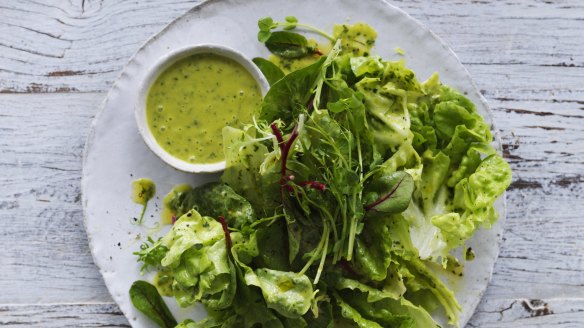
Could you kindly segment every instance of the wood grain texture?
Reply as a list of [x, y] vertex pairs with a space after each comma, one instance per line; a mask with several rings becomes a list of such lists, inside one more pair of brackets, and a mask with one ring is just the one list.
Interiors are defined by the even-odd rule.
[[85, 133], [94, 114], [94, 108], [102, 99], [102, 94], [72, 94], [65, 97], [57, 94], [44, 95], [4, 95], [0, 97], [0, 165], [2, 176], [0, 187], [0, 243], [10, 252], [5, 252], [0, 258], [0, 304], [19, 303], [38, 303], [106, 301], [110, 300], [100, 275], [92, 261], [83, 227], [83, 216], [80, 198], [81, 156], [85, 141]]
[[[128, 322], [112, 302], [88, 250], [80, 201], [81, 156], [91, 120], [108, 90], [129, 58], [148, 38], [198, 2], [185, 0], [143, 1], [0, 1], [0, 244], [5, 250], [0, 260], [0, 325], [10, 327], [128, 327]], [[584, 4], [580, 1], [404, 1], [391, 1], [424, 23], [449, 44], [459, 56], [493, 109], [496, 124], [502, 135], [505, 156], [514, 169], [513, 185], [508, 193], [508, 216], [501, 253], [492, 282], [468, 327], [584, 327], [584, 225], [580, 215], [584, 212], [584, 35]]]
[[36, 305], [0, 305], [0, 326], [7, 328], [37, 327], [52, 328], [104, 327], [131, 327], [124, 316], [114, 303], [91, 303], [89, 304], [58, 304]]

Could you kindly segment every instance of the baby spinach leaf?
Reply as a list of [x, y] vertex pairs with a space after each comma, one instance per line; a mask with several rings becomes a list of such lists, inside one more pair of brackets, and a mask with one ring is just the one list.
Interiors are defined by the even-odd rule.
[[285, 76], [274, 84], [270, 89], [266, 95], [260, 113], [260, 118], [269, 122], [280, 119], [288, 123], [293, 121], [302, 112], [312, 95], [312, 91], [320, 75], [322, 66], [326, 58], [322, 58], [316, 62], [299, 70], [293, 72]]
[[269, 84], [272, 85], [282, 78], [285, 74], [280, 68], [270, 61], [260, 57], [257, 57], [252, 59], [252, 60], [265, 76]]
[[138, 280], [133, 283], [129, 291], [131, 300], [134, 306], [161, 327], [164, 328], [174, 328], [177, 324], [177, 322], [159, 294], [156, 287], [145, 281]]
[[282, 31], [272, 32], [270, 36], [265, 43], [266, 47], [274, 54], [284, 58], [291, 59], [302, 57], [314, 51], [308, 45], [307, 39], [303, 36], [297, 33]]
[[287, 241], [286, 236], [286, 224], [284, 220], [279, 220], [268, 226], [262, 227], [257, 230], [257, 244], [259, 251], [259, 255], [255, 260], [256, 266], [277, 270], [286, 271], [290, 270]]
[[302, 226], [297, 222], [288, 222], [287, 225], [288, 238], [289, 258], [289, 262], [292, 263], [298, 254], [300, 248], [300, 244], [302, 236]]
[[390, 237], [389, 227], [385, 222], [388, 217], [382, 214], [364, 221], [363, 230], [355, 239], [354, 254], [352, 268], [358, 276], [369, 281], [381, 281], [386, 278], [391, 260], [391, 246], [392, 240]]
[[374, 210], [378, 212], [389, 213], [398, 213], [403, 211], [408, 207], [414, 188], [414, 182], [411, 176], [407, 173], [403, 171], [398, 171], [390, 174], [386, 174], [379, 176], [366, 187], [364, 196], [365, 204], [365, 209], [368, 211]]

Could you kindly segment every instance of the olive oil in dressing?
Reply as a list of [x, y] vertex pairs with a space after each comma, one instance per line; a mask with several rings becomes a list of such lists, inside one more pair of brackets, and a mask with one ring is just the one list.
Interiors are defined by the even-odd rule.
[[217, 163], [224, 160], [222, 137], [222, 129], [226, 126], [241, 128], [244, 124], [251, 123], [253, 115], [261, 104], [262, 96], [260, 88], [256, 81], [246, 69], [238, 63], [228, 58], [213, 54], [196, 54], [175, 62], [158, 77], [152, 85], [147, 96], [146, 107], [148, 126], [159, 145], [174, 157], [190, 163], [204, 164]]

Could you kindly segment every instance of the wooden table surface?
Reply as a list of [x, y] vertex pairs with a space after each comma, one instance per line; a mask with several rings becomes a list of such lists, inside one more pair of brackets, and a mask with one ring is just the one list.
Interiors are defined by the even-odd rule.
[[[108, 90], [130, 57], [144, 41], [199, 2], [186, 0], [136, 1], [52, 0], [0, 0], [0, 325], [4, 327], [129, 327], [128, 322], [112, 300], [91, 257], [83, 224], [80, 188], [83, 149], [91, 122]], [[390, 1], [424, 23], [451, 46], [468, 69], [493, 110], [496, 123], [502, 134], [505, 156], [514, 169], [514, 180], [507, 194], [508, 214], [501, 251], [490, 286], [468, 327], [584, 327], [584, 1], [467, 1], [463, 0], [407, 1]]]

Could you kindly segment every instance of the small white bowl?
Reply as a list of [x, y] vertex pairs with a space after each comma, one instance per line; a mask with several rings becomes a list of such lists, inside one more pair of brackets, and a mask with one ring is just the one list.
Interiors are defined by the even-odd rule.
[[213, 54], [225, 57], [235, 61], [245, 68], [257, 82], [264, 97], [269, 88], [269, 84], [261, 72], [252, 61], [247, 58], [241, 53], [233, 49], [224, 46], [213, 44], [203, 44], [182, 48], [174, 51], [160, 58], [149, 70], [139, 89], [137, 105], [135, 109], [135, 117], [139, 131], [144, 141], [152, 152], [169, 165], [181, 171], [193, 173], [216, 172], [224, 170], [226, 165], [225, 161], [208, 164], [202, 164], [190, 163], [175, 157], [170, 154], [159, 145], [148, 126], [146, 110], [146, 100], [151, 86], [161, 74], [174, 63], [181, 59], [198, 54]]

